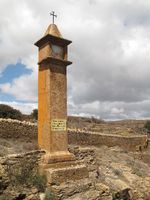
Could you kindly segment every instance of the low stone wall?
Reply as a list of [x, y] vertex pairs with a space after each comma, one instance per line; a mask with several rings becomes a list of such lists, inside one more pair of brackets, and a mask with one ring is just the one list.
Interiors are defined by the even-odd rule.
[[[149, 143], [150, 145], [150, 142], [148, 142], [148, 138], [146, 135], [130, 136], [124, 136], [108, 134], [98, 133], [89, 132], [85, 131], [71, 130], [69, 128], [68, 133], [68, 138], [69, 144], [84, 145], [91, 145], [98, 146], [105, 145], [109, 147], [115, 146], [119, 146], [127, 150], [140, 150], [140, 148], [146, 148]], [[0, 119], [0, 138], [23, 138], [27, 140], [37, 139], [37, 124], [28, 122], [22, 122], [17, 120], [5, 119]]]
[[8, 119], [0, 119], [0, 138], [26, 138], [30, 139], [37, 138], [37, 124], [23, 121]]
[[140, 136], [122, 136], [106, 134], [95, 133], [79, 132], [74, 133], [76, 132], [69, 131], [68, 134], [68, 139], [70, 144], [83, 145], [93, 145], [98, 147], [104, 145], [108, 146], [109, 147], [118, 146], [127, 150], [133, 150], [131, 151], [140, 150], [140, 148], [147, 148], [148, 142], [148, 138], [146, 135]]

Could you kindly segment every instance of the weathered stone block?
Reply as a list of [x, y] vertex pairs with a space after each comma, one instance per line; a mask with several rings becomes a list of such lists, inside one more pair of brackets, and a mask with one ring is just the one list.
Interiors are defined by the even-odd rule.
[[69, 181], [70, 180], [77, 180], [90, 177], [89, 176], [88, 171], [86, 165], [80, 162], [74, 161], [67, 162], [69, 161], [65, 162], [61, 162], [48, 164], [41, 164], [39, 167], [39, 171], [41, 174], [45, 174], [47, 177], [48, 184], [58, 184]]

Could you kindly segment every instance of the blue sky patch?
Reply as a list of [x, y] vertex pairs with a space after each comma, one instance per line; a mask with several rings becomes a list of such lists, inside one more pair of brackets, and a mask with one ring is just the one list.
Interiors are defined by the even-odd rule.
[[1, 75], [0, 80], [0, 84], [7, 83], [12, 83], [13, 79], [14, 79], [26, 74], [31, 74], [32, 72], [32, 70], [26, 68], [26, 66], [20, 63], [15, 64], [17, 65], [13, 65], [11, 64], [7, 66], [7, 67]]

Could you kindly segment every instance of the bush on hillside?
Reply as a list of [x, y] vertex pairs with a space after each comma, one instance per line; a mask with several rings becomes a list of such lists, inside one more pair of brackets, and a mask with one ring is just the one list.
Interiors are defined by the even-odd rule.
[[150, 131], [150, 120], [146, 122], [144, 126], [144, 128], [146, 128], [149, 133]]
[[19, 110], [15, 109], [12, 107], [8, 105], [2, 104], [0, 104], [0, 118], [4, 118], [8, 119], [9, 118], [14, 119], [21, 120], [23, 115], [22, 114]]
[[36, 120], [38, 119], [38, 109], [34, 109], [31, 114], [31, 117]]
[[89, 122], [99, 124], [101, 123], [104, 123], [104, 120], [100, 119], [97, 118], [92, 116], [91, 119], [91, 121]]

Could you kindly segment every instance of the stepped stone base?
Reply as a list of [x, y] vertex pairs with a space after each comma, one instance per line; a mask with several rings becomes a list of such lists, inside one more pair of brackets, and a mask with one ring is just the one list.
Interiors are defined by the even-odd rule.
[[73, 154], [68, 151], [59, 151], [61, 152], [47, 153], [43, 156], [41, 161], [43, 162], [41, 163], [47, 164], [56, 163], [58, 162], [71, 161], [75, 160], [75, 158], [74, 154]]
[[66, 162], [60, 162], [48, 164], [40, 164], [39, 166], [39, 170], [41, 174], [45, 174], [47, 178], [48, 184], [52, 185], [53, 184], [60, 184], [71, 180], [76, 181], [74, 180], [79, 180], [84, 178], [88, 178], [89, 176], [87, 168], [83, 163], [76, 161], [68, 161]]

